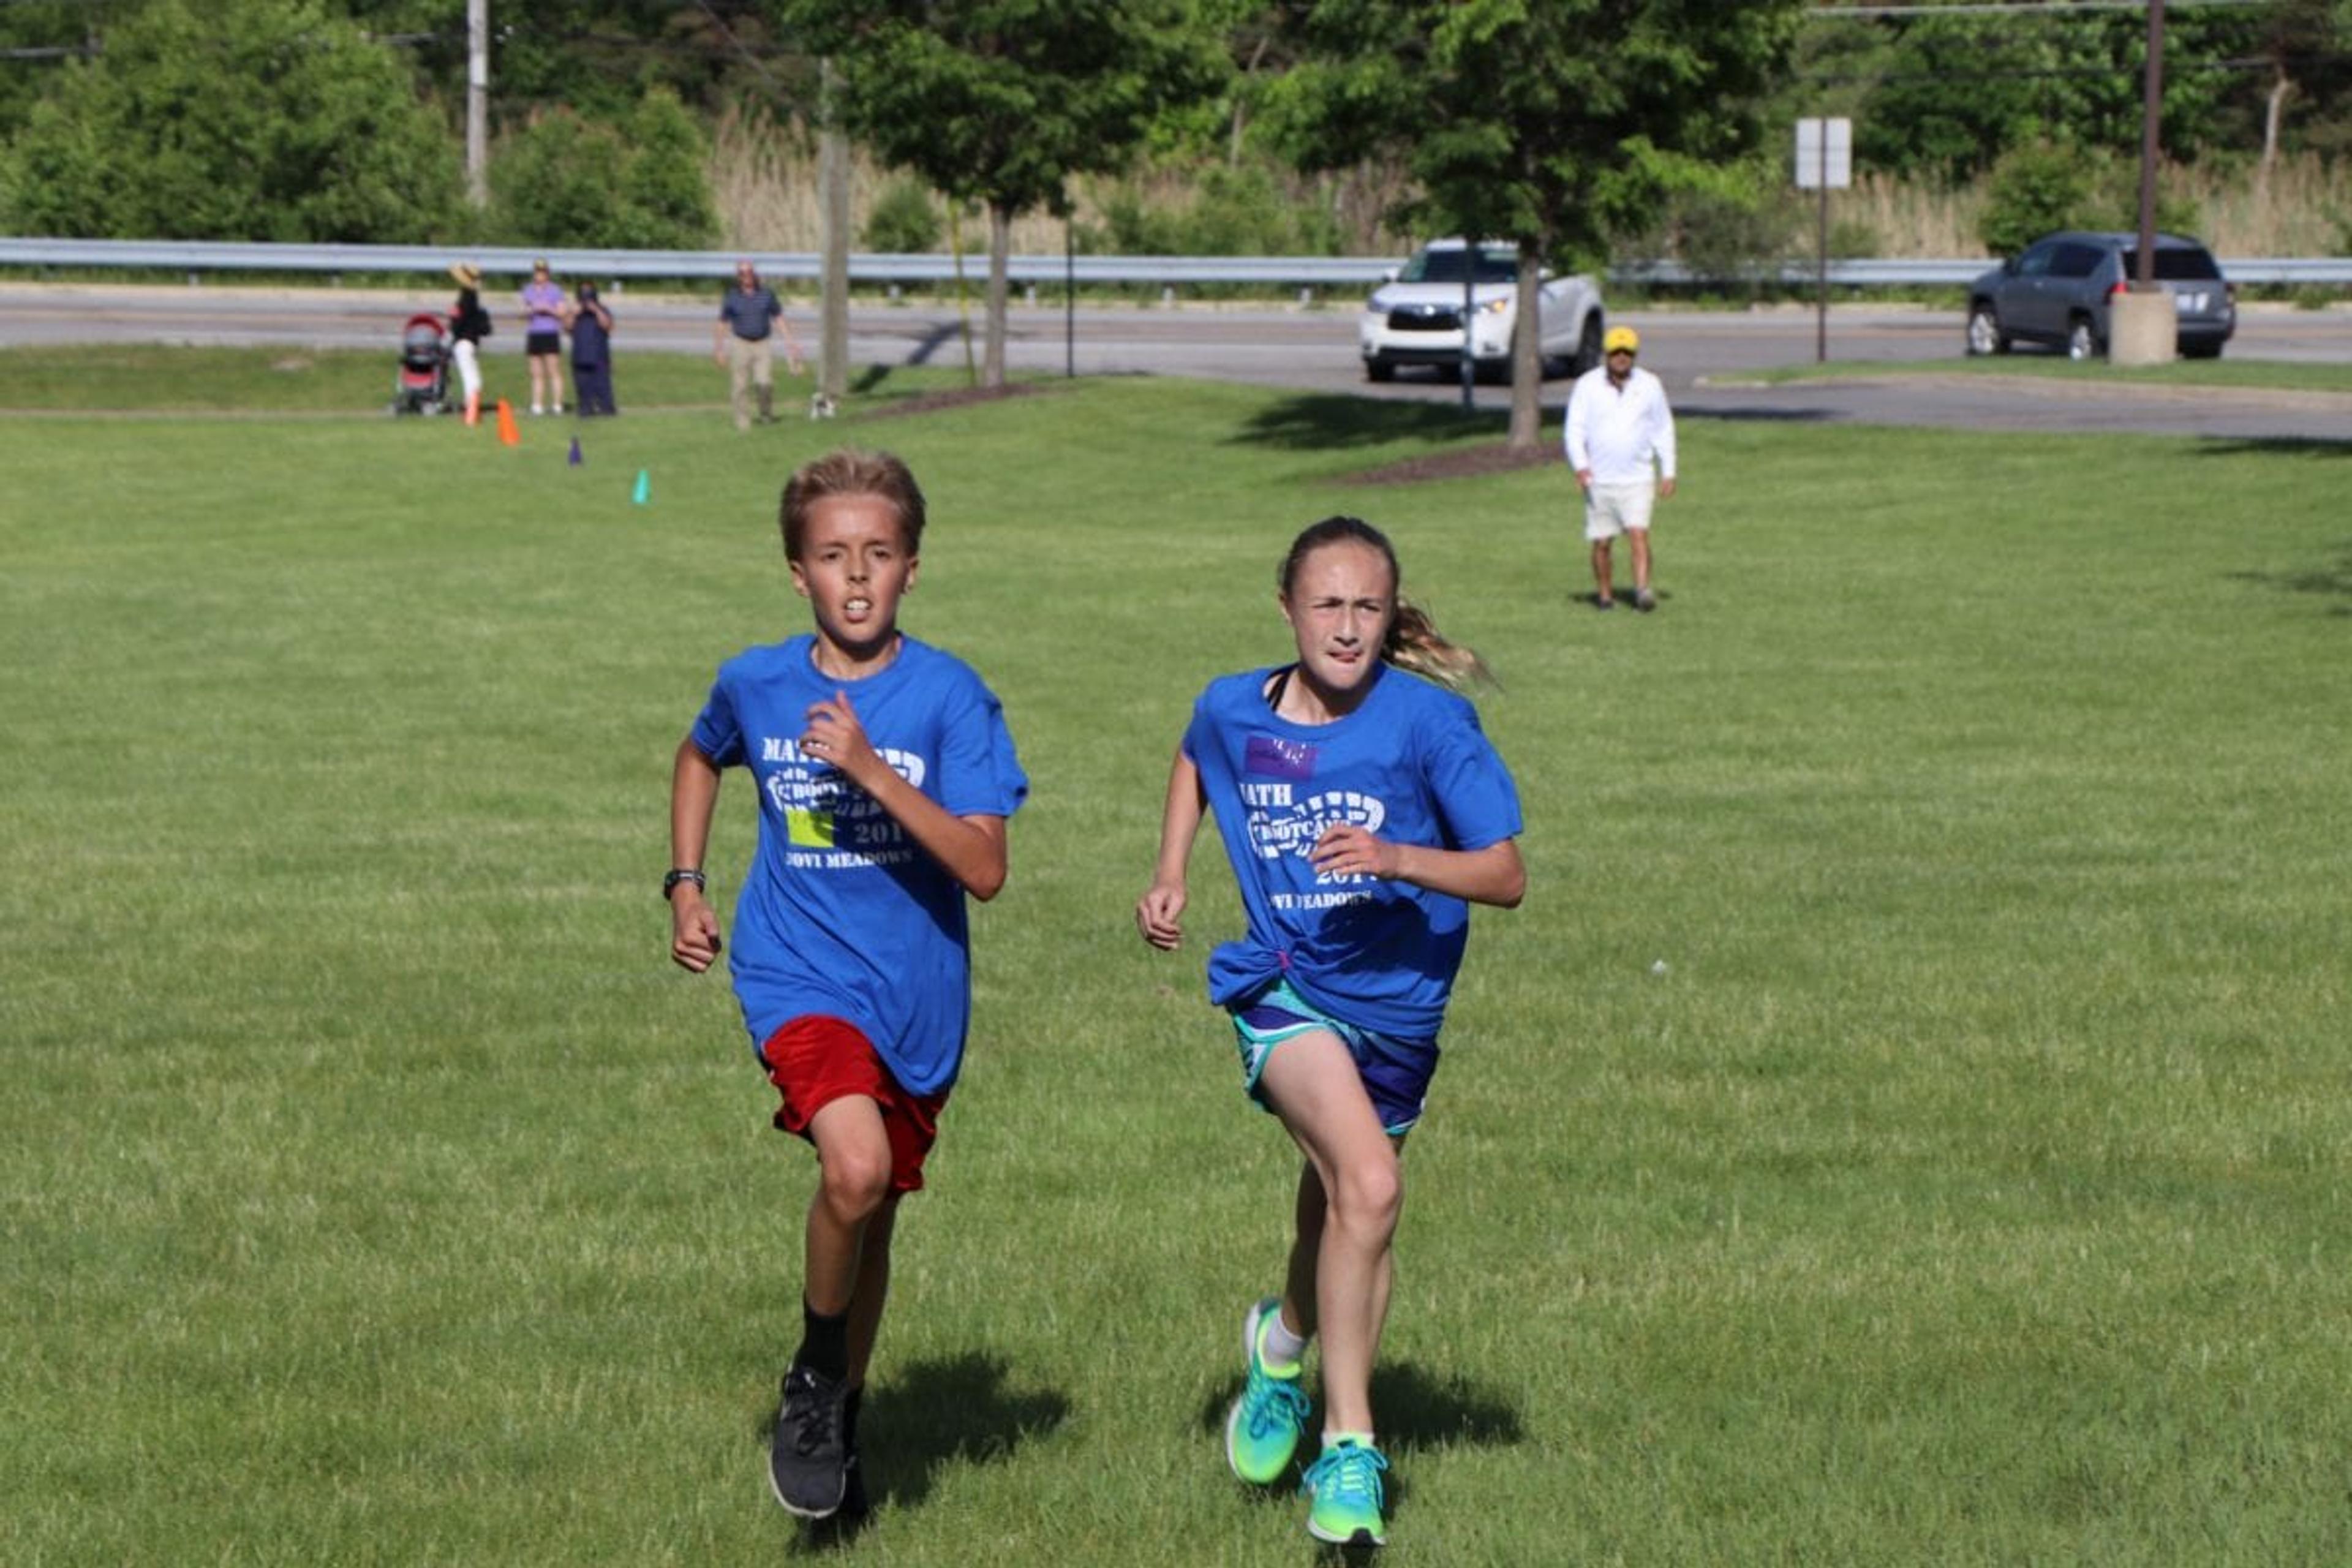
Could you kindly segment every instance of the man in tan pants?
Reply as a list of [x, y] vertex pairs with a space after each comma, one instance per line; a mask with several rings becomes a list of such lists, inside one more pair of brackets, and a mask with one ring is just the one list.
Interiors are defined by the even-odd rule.
[[773, 423], [772, 336], [782, 332], [792, 374], [803, 371], [802, 351], [783, 317], [780, 300], [759, 279], [752, 263], [746, 259], [738, 262], [734, 282], [723, 298], [714, 329], [714, 362], [730, 368], [732, 414], [738, 430], [748, 430], [751, 423], [751, 395], [756, 389], [759, 422]]

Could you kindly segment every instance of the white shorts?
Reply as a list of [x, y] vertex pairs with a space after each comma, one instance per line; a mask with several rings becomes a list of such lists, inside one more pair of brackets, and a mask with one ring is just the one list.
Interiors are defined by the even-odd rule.
[[478, 347], [472, 341], [459, 339], [453, 344], [452, 358], [459, 375], [462, 394], [467, 400], [478, 395], [482, 388], [478, 359]]
[[1586, 490], [1585, 537], [1590, 542], [1612, 541], [1624, 531], [1642, 531], [1649, 528], [1657, 487], [1652, 480], [1646, 479], [1618, 483], [1593, 482]]

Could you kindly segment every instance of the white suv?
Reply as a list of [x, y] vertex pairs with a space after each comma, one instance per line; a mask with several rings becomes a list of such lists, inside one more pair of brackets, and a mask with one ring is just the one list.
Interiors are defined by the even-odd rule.
[[[1387, 382], [1401, 365], [1459, 366], [1462, 352], [1465, 268], [1472, 252], [1456, 237], [1429, 243], [1371, 294], [1360, 323], [1360, 349], [1368, 379]], [[1600, 362], [1604, 320], [1599, 288], [1588, 275], [1556, 276], [1547, 268], [1540, 273], [1539, 367], [1541, 374], [1579, 374]], [[1477, 246], [1471, 283], [1470, 341], [1475, 371], [1482, 379], [1507, 380], [1516, 313], [1517, 249], [1507, 243]]]

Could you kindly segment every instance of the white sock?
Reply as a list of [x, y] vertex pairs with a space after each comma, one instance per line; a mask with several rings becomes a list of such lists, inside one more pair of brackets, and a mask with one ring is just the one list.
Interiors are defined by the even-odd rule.
[[1290, 1330], [1278, 1310], [1261, 1320], [1259, 1354], [1269, 1368], [1295, 1366], [1301, 1361], [1307, 1343], [1306, 1338]]

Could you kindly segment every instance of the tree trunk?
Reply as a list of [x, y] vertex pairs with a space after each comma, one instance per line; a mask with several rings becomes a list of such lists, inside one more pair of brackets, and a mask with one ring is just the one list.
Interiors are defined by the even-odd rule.
[[984, 346], [981, 384], [986, 388], [1000, 388], [1005, 384], [1005, 355], [1011, 213], [998, 202], [989, 202], [989, 266], [985, 299]]
[[2266, 95], [2263, 148], [2259, 168], [2259, 176], [2265, 184], [2276, 161], [2284, 102], [2293, 90], [2294, 84], [2282, 65], [2273, 61], [2273, 80]]
[[1538, 443], [1540, 436], [1542, 379], [1540, 330], [1540, 262], [1532, 241], [1520, 240], [1517, 250], [1515, 319], [1511, 361], [1512, 386], [1507, 446], [1514, 449], [1532, 449]]
[[[1238, 167], [1241, 161], [1247, 120], [1245, 104], [1248, 96], [1247, 92], [1235, 92], [1233, 96], [1233, 105], [1229, 123], [1228, 150], [1227, 157], [1229, 167]], [[1244, 83], [1252, 82], [1267, 48], [1267, 39], [1262, 36], [1255, 43], [1248, 61], [1240, 73]]]

